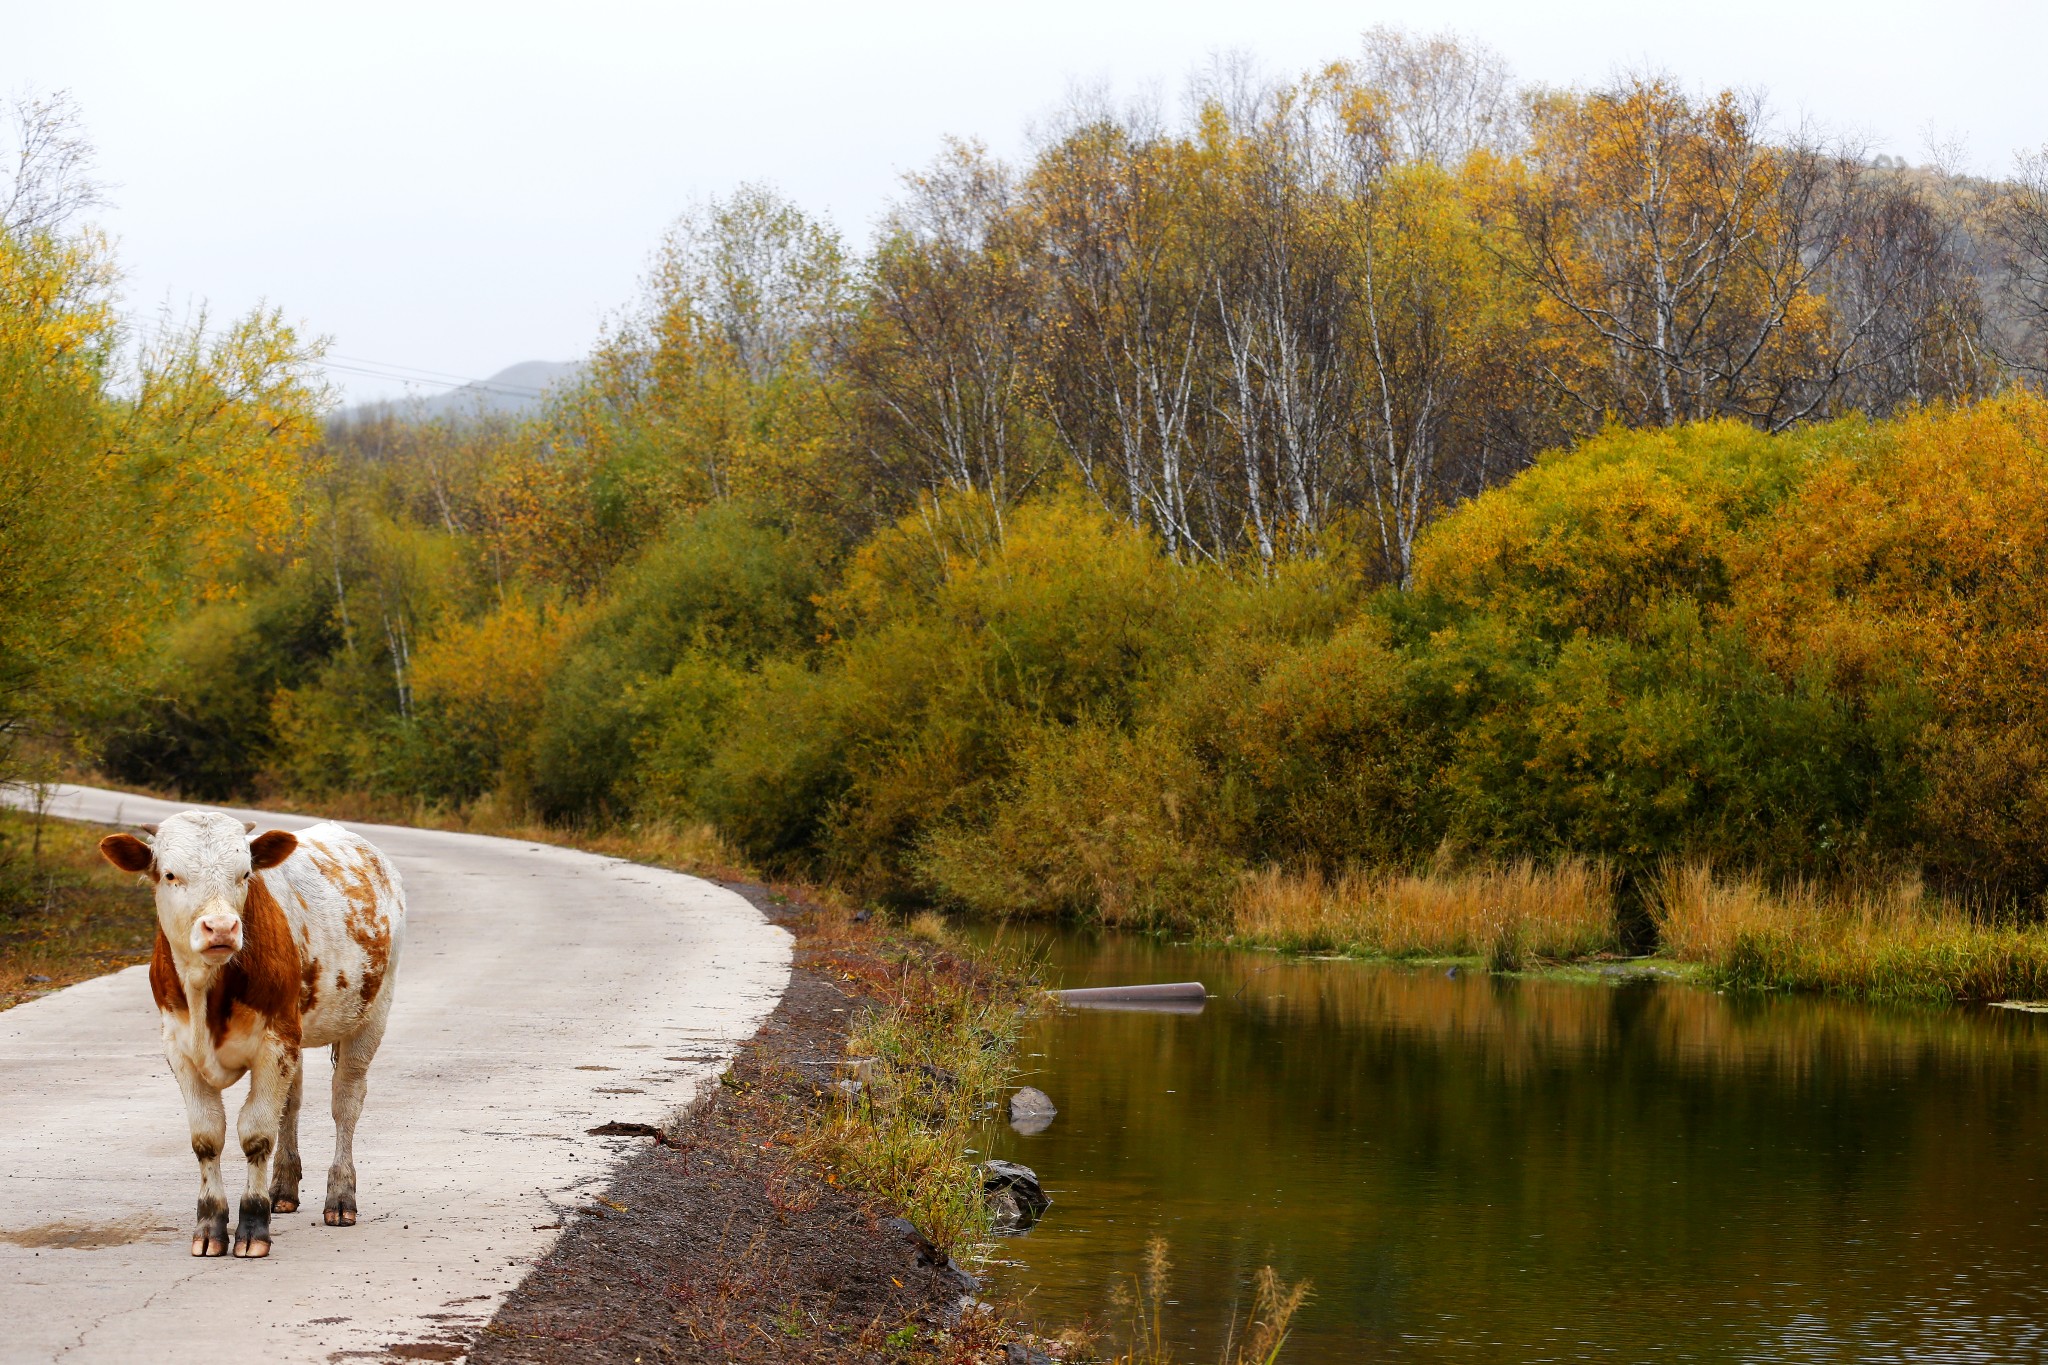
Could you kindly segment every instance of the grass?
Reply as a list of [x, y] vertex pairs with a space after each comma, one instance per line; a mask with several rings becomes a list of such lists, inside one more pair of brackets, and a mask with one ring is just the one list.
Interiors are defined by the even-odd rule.
[[[1145, 1265], [1127, 1281], [1118, 1281], [1113, 1291], [1113, 1301], [1129, 1319], [1125, 1350], [1110, 1359], [1110, 1365], [1174, 1365], [1183, 1358], [1169, 1344], [1165, 1309], [1170, 1306], [1171, 1266], [1167, 1241], [1155, 1237], [1147, 1243]], [[1233, 1322], [1223, 1350], [1222, 1365], [1275, 1365], [1285, 1345], [1293, 1319], [1310, 1294], [1307, 1280], [1288, 1286], [1269, 1265], [1260, 1269], [1253, 1278], [1253, 1298], [1250, 1314], [1242, 1325]]]
[[0, 808], [0, 1008], [10, 1007], [60, 987], [149, 959], [156, 929], [154, 902], [146, 887], [106, 865], [96, 849], [104, 828]]
[[917, 917], [907, 933], [854, 923], [841, 903], [836, 920], [819, 926], [821, 965], [854, 985], [873, 1003], [853, 1021], [848, 1040], [848, 1077], [859, 1081], [859, 1092], [822, 1112], [803, 1140], [805, 1154], [851, 1187], [867, 1191], [901, 1212], [940, 1248], [963, 1251], [989, 1237], [989, 1216], [976, 1166], [1013, 1070], [1020, 1029], [1046, 999], [1029, 964], [1006, 948], [970, 945], [947, 931], [937, 915]]
[[1829, 887], [1795, 883], [1773, 888], [1753, 877], [1717, 874], [1701, 863], [1667, 865], [1653, 890], [1652, 911], [1666, 956], [1703, 966], [1717, 983], [1735, 988], [1796, 990], [1873, 1000], [1992, 1001], [2048, 997], [2048, 926], [1991, 923], [1965, 907], [1928, 895], [1917, 877], [1905, 876], [1878, 885]]
[[1231, 914], [1230, 931], [1236, 942], [1302, 952], [1338, 952], [1394, 957], [1482, 957], [1497, 970], [1518, 970], [1534, 961], [1565, 961], [1617, 949], [1613, 876], [1604, 863], [1569, 857], [1548, 867], [1525, 859], [1495, 866], [1427, 872], [1351, 870], [1335, 877], [1270, 868], [1246, 880]]

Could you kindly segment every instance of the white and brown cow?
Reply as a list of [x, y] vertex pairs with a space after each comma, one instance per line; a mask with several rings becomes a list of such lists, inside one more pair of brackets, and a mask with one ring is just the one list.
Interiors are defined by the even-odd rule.
[[247, 1074], [251, 1084], [236, 1127], [248, 1170], [232, 1247], [237, 1257], [264, 1257], [270, 1249], [270, 1214], [297, 1210], [301, 1172], [297, 1143], [302, 1048], [332, 1045], [335, 1154], [328, 1178], [324, 1222], [337, 1227], [357, 1222], [352, 1142], [373, 1058], [389, 1017], [405, 921], [405, 898], [396, 872], [371, 844], [336, 824], [318, 824], [297, 835], [276, 830], [261, 833], [226, 815], [193, 811], [142, 828], [152, 841], [118, 833], [101, 840], [102, 855], [122, 870], [147, 874], [155, 886], [158, 929], [149, 975], [168, 1059], [184, 1096], [202, 1180], [192, 1255], [224, 1255], [230, 1246], [220, 1160], [226, 1135], [222, 1091]]

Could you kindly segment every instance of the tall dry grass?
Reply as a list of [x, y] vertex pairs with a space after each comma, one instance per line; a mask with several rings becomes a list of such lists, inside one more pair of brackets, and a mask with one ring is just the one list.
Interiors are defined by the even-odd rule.
[[[1156, 1236], [1148, 1241], [1144, 1268], [1127, 1283], [1119, 1279], [1112, 1289], [1112, 1303], [1129, 1318], [1128, 1348], [1110, 1359], [1109, 1365], [1174, 1365], [1184, 1358], [1171, 1342], [1165, 1309], [1180, 1302], [1171, 1298], [1171, 1264], [1166, 1240]], [[1223, 1365], [1275, 1365], [1290, 1335], [1293, 1321], [1309, 1297], [1311, 1286], [1307, 1280], [1289, 1285], [1269, 1265], [1254, 1275], [1252, 1304], [1248, 1318], [1240, 1325], [1234, 1314], [1221, 1357]]]
[[1525, 859], [1493, 866], [1425, 872], [1350, 870], [1335, 877], [1270, 868], [1247, 879], [1232, 910], [1231, 929], [1238, 940], [1294, 951], [1347, 951], [1393, 956], [1483, 956], [1497, 969], [1515, 969], [1533, 960], [1567, 960], [1617, 948], [1613, 872], [1601, 861], [1569, 857], [1549, 866]]
[[1701, 863], [1674, 863], [1663, 869], [1652, 890], [1651, 909], [1667, 956], [1707, 966], [1724, 985], [1821, 992], [1870, 999], [1973, 1000], [2035, 999], [2048, 993], [2048, 928], [1992, 923], [1957, 904], [1929, 895], [1917, 876], [1907, 875], [1881, 885], [1826, 887], [1798, 882], [1774, 888], [1751, 876], [1719, 875]]

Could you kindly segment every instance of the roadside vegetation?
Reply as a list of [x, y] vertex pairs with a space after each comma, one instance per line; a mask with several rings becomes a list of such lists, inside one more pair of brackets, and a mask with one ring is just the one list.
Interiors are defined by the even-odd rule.
[[96, 848], [105, 830], [0, 807], [0, 1010], [64, 986], [149, 959], [156, 930], [154, 901], [148, 889], [127, 878], [110, 875]]
[[[747, 186], [681, 220], [577, 383], [522, 420], [412, 422], [389, 411], [321, 419], [316, 352], [273, 315], [137, 338], [113, 318], [109, 253], [59, 169], [0, 233], [0, 723], [10, 772], [35, 759], [204, 800], [272, 798], [603, 841], [654, 838], [894, 912], [1061, 918], [1322, 951], [1479, 956], [1499, 966], [1657, 950], [1738, 984], [1976, 998], [2036, 991], [2034, 938], [2048, 908], [2048, 695], [2041, 639], [2048, 508], [2048, 161], [1991, 182], [1905, 165], [1775, 127], [1756, 102], [1640, 75], [1589, 90], [1519, 90], [1483, 48], [1376, 31], [1353, 58], [1290, 83], [1215, 71], [1196, 80], [1183, 122], [1086, 104], [1066, 111], [1021, 165], [954, 143], [914, 176], [865, 252], [763, 186]], [[1703, 265], [1680, 286], [1657, 272], [1676, 252]]]

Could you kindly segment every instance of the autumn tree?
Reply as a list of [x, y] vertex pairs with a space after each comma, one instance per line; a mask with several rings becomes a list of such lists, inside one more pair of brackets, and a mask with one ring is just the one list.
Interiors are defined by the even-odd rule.
[[98, 202], [87, 143], [68, 100], [18, 101], [11, 126], [17, 151], [0, 192], [5, 218], [0, 224], [0, 641], [0, 737], [59, 725], [129, 689], [145, 671], [145, 647], [180, 613], [235, 591], [234, 570], [242, 556], [284, 545], [298, 520], [297, 492], [318, 435], [318, 414], [327, 397], [313, 369], [319, 352], [275, 312], [257, 311], [222, 328], [209, 327], [203, 313], [185, 325], [162, 324], [134, 345], [113, 310], [114, 262], [105, 238], [74, 218]]
[[971, 490], [987, 495], [997, 515], [1038, 484], [1047, 469], [1049, 446], [1034, 430], [1029, 408], [1030, 366], [1037, 320], [1035, 257], [1012, 172], [978, 145], [956, 142], [926, 171], [907, 177], [864, 273], [859, 322], [850, 332], [844, 363], [869, 424], [869, 442], [878, 470], [925, 491]]
[[2003, 257], [2003, 299], [2012, 322], [2008, 355], [2010, 363], [2037, 381], [2048, 377], [2048, 148], [2019, 159], [2015, 174], [1995, 210], [1993, 229]]
[[1198, 511], [1190, 493], [1207, 282], [1189, 250], [1181, 194], [1184, 160], [1170, 139], [1155, 127], [1128, 125], [1103, 111], [1079, 111], [1065, 132], [1040, 154], [1024, 186], [1027, 210], [1046, 261], [1043, 322], [1037, 359], [1038, 398], [1046, 418], [1086, 488], [1136, 526], [1153, 526], [1172, 555], [1213, 553], [1193, 525]]
[[845, 325], [848, 265], [836, 234], [765, 186], [744, 186], [727, 198], [705, 203], [678, 221], [655, 253], [637, 302], [616, 319], [588, 362], [585, 376], [549, 404], [496, 474], [491, 491], [493, 521], [507, 564], [576, 593], [588, 591], [675, 514], [728, 496], [762, 500], [799, 516], [858, 524], [868, 492], [841, 453], [842, 426], [832, 397], [839, 330]]
[[1592, 93], [1548, 92], [1534, 99], [1529, 154], [1503, 191], [1511, 263], [1542, 292], [1550, 382], [1595, 420], [1606, 414], [1626, 423], [1664, 425], [1716, 416], [1736, 416], [1774, 430], [1820, 413], [1868, 341], [1869, 317], [1834, 327], [1821, 288], [1848, 236], [1860, 166], [1853, 156], [1802, 136], [1774, 144], [1764, 134], [1761, 100], [1729, 91], [1694, 98], [1662, 77], [1632, 77]]

